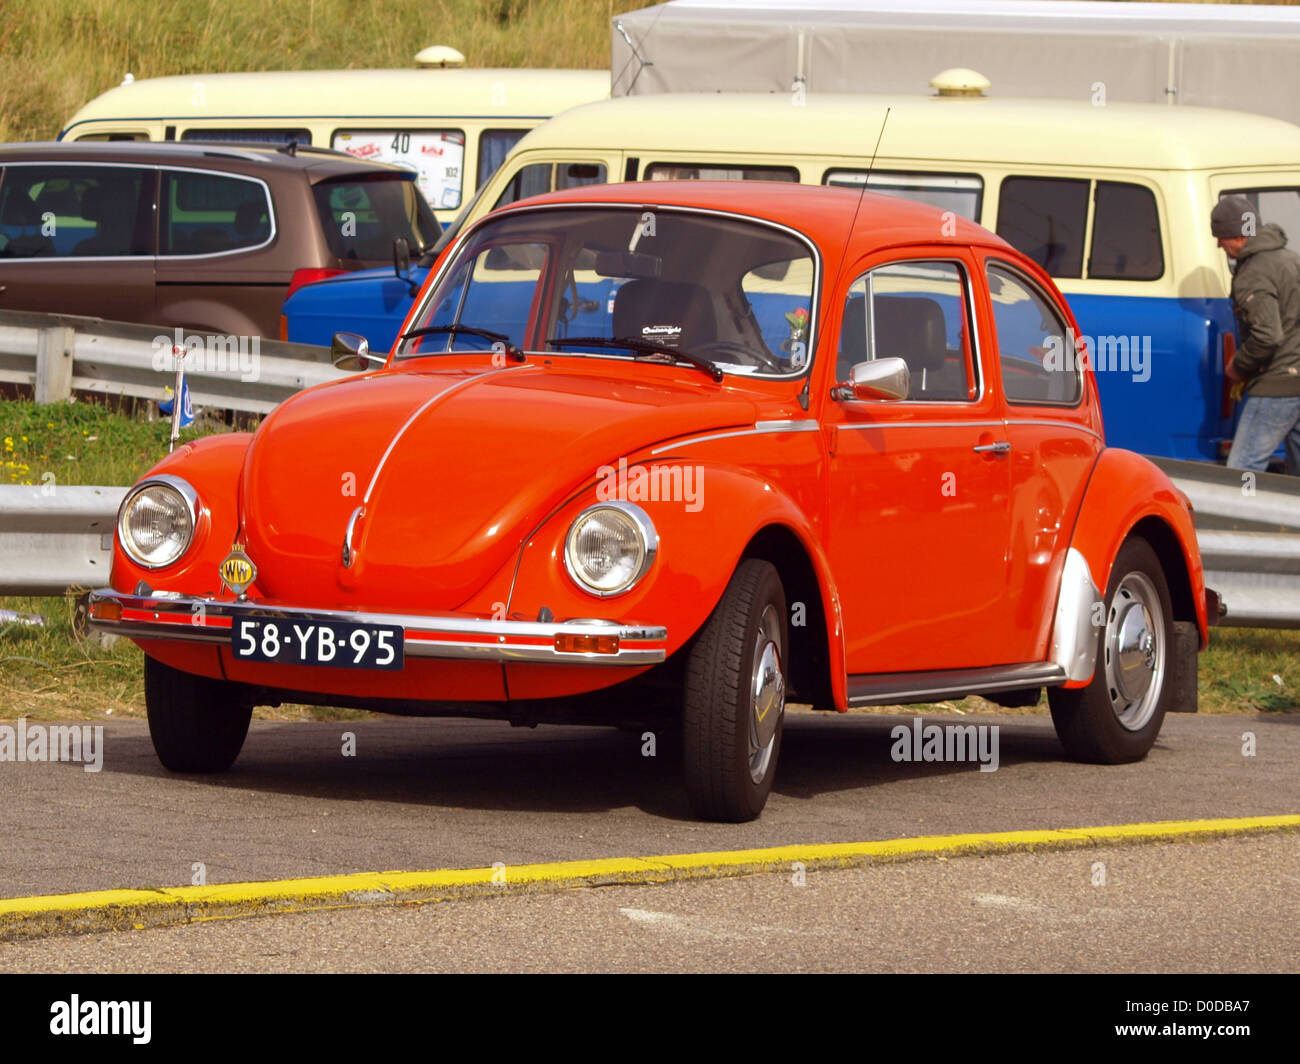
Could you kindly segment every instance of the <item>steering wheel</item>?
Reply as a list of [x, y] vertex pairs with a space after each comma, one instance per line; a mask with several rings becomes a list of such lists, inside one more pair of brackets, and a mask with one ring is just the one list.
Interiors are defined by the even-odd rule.
[[754, 364], [770, 372], [781, 374], [788, 372], [776, 359], [766, 352], [737, 342], [718, 340], [701, 346], [696, 352], [706, 357], [711, 357], [710, 352], [738, 354], [743, 358], [742, 364]]

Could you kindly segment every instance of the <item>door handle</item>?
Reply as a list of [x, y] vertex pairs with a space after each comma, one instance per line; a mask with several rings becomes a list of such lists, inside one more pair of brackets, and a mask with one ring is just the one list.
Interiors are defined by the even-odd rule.
[[1009, 441], [998, 441], [993, 443], [977, 445], [973, 449], [975, 453], [986, 453], [1003, 454], [1011, 451], [1011, 445]]

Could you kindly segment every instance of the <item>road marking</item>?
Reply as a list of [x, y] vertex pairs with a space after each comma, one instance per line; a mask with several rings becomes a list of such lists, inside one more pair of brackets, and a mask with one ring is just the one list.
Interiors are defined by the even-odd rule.
[[569, 887], [656, 883], [787, 871], [798, 861], [806, 868], [852, 868], [876, 862], [975, 854], [983, 855], [1145, 842], [1202, 839], [1300, 829], [1300, 814], [888, 839], [868, 842], [795, 845], [747, 850], [574, 861], [508, 867], [504, 883], [497, 868], [378, 872], [274, 881], [137, 890], [115, 890], [0, 900], [0, 942], [63, 933], [140, 929], [257, 915], [400, 903], [415, 904], [526, 891], [551, 891]]

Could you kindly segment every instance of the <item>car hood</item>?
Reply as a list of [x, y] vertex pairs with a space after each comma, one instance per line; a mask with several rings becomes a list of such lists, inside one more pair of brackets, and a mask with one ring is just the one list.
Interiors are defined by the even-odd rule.
[[[456, 367], [381, 372], [309, 389], [282, 403], [264, 422], [249, 447], [242, 472], [240, 502], [244, 542], [259, 569], [258, 587], [265, 596], [316, 605], [361, 605], [414, 610], [457, 609], [509, 560], [539, 523], [578, 488], [596, 479], [598, 469], [654, 443], [694, 432], [753, 424], [757, 409], [752, 401], [692, 379], [636, 381], [530, 363], [491, 369]], [[352, 565], [342, 564], [345, 533], [356, 511]]]

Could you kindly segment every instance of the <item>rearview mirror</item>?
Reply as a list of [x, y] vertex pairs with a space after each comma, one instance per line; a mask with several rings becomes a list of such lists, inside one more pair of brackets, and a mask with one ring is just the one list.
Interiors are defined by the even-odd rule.
[[595, 258], [594, 271], [599, 277], [637, 279], [656, 279], [661, 276], [663, 261], [659, 256], [628, 251], [600, 251]]
[[370, 353], [368, 340], [364, 337], [351, 332], [340, 332], [333, 335], [331, 346], [332, 364], [337, 368], [349, 371], [357, 371], [384, 365], [387, 360]]
[[835, 398], [850, 401], [894, 401], [907, 399], [910, 388], [910, 370], [905, 360], [894, 356], [855, 364], [851, 367], [848, 380], [835, 389]]

